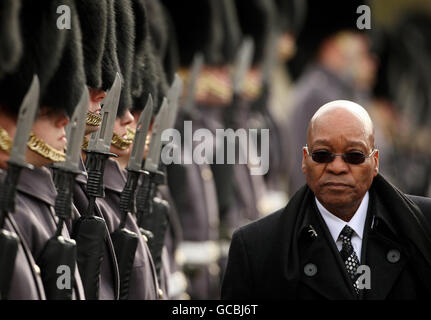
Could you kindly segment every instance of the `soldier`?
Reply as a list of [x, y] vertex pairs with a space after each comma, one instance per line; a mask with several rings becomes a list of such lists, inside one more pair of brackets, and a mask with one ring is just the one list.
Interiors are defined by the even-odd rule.
[[[26, 300], [33, 300], [46, 299], [40, 274], [36, 273], [34, 260], [29, 249], [24, 242], [20, 241], [16, 257], [14, 263], [14, 268], [8, 293], [2, 292], [1, 299], [6, 299], [15, 300], [19, 299]], [[8, 73], [13, 73], [19, 62], [22, 56], [22, 42], [20, 30], [20, 22], [19, 18], [21, 2], [17, 1], [4, 1], [0, 10], [2, 14], [1, 20], [6, 22], [0, 29], [0, 43], [2, 44], [0, 48], [0, 79]], [[16, 128], [16, 118], [17, 110], [1, 103], [0, 106], [0, 175], [2, 185], [8, 164], [9, 157]], [[22, 238], [13, 216], [10, 214], [4, 219], [4, 230], [18, 234]], [[2, 274], [6, 271], [2, 270]]]
[[[88, 136], [99, 129], [101, 120], [100, 116], [101, 104], [102, 100], [106, 97], [106, 91], [110, 88], [114, 81], [114, 77], [117, 70], [114, 65], [106, 63], [117, 58], [108, 57], [111, 51], [107, 49], [112, 43], [112, 34], [107, 32], [108, 28], [112, 25], [108, 20], [108, 15], [111, 17], [113, 13], [111, 1], [88, 2], [89, 1], [76, 0], [76, 4], [82, 32], [82, 40], [84, 56], [84, 63], [88, 89], [89, 87], [90, 102], [88, 108], [86, 127], [85, 133], [88, 140]], [[118, 268], [112, 240], [106, 227], [107, 234], [104, 245], [104, 257], [101, 265], [98, 296], [92, 297], [104, 300], [111, 300], [118, 299], [119, 289], [119, 279]], [[74, 191], [74, 204], [80, 213], [80, 215], [87, 215], [88, 207], [89, 203], [87, 191], [87, 179], [86, 170], [82, 160], [80, 169], [84, 173], [77, 176]], [[96, 205], [96, 215], [102, 217], [100, 210]], [[82, 158], [85, 159], [85, 152], [82, 152]]]
[[[128, 139], [127, 128], [133, 121], [133, 117], [128, 109], [133, 106], [131, 95], [133, 59], [134, 55], [135, 35], [135, 24], [132, 7], [132, 2], [128, 0], [115, 3], [116, 17], [115, 15], [118, 60], [123, 77], [122, 81], [123, 85], [117, 117], [114, 127], [114, 134], [110, 152], [124, 157], [129, 151], [132, 140]], [[150, 252], [144, 238], [142, 236], [134, 218], [128, 213], [125, 225], [127, 229], [138, 235], [138, 243], [132, 269], [127, 298], [132, 300], [137, 299], [153, 300], [159, 298], [159, 289], [156, 274]], [[126, 182], [125, 173], [119, 162], [111, 158], [107, 160], [104, 173], [105, 193], [105, 198], [99, 198], [97, 202], [107, 223], [108, 228], [111, 234], [118, 229], [121, 220], [120, 203], [120, 195]]]
[[[2, 92], [0, 104], [15, 114], [30, 83], [34, 74], [38, 74], [40, 81], [40, 108], [33, 126], [26, 155], [26, 161], [33, 166], [34, 170], [23, 168], [17, 186], [15, 218], [17, 227], [22, 236], [22, 244], [28, 247], [36, 263], [34, 267], [42, 277], [47, 299], [57, 298], [47, 291], [47, 279], [54, 277], [46, 271], [59, 266], [51, 265], [56, 262], [45, 259], [47, 245], [56, 235], [61, 235], [65, 244], [73, 245], [66, 226], [57, 226], [58, 220], [54, 212], [54, 205], [57, 193], [49, 170], [46, 166], [58, 161], [64, 160], [64, 149], [66, 142], [64, 127], [78, 102], [85, 80], [83, 65], [82, 49], [79, 42], [80, 34], [79, 26], [74, 13], [71, 17], [74, 28], [62, 30], [57, 25], [57, 8], [61, 5], [66, 5], [75, 13], [73, 3], [68, 1], [53, 1], [45, 4], [23, 1], [20, 15], [23, 41], [23, 56], [16, 71], [3, 79], [1, 84]], [[69, 272], [68, 298], [79, 299], [85, 298], [79, 273], [75, 262]], [[28, 284], [18, 284], [15, 299], [27, 298], [29, 293], [20, 292], [23, 285], [26, 289]], [[43, 298], [43, 293], [39, 293], [39, 298]]]

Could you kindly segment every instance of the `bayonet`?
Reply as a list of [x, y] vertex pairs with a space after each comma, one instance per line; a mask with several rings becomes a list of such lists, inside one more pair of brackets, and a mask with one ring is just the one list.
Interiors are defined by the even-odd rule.
[[121, 76], [117, 73], [115, 80], [112, 86], [107, 95], [103, 101], [103, 107], [101, 111], [101, 116], [102, 120], [101, 125], [99, 130], [95, 132], [91, 135], [88, 147], [88, 152], [109, 153], [113, 132], [114, 124], [117, 114], [121, 91]]
[[166, 98], [164, 98], [161, 107], [153, 125], [152, 130], [151, 141], [149, 146], [148, 153], [147, 157], [145, 161], [144, 170], [155, 174], [158, 170], [158, 166], [160, 161], [161, 145], [162, 145], [161, 139], [162, 133], [164, 128], [166, 128], [168, 119], [167, 115], [168, 109], [168, 102]]
[[142, 112], [138, 121], [137, 127], [135, 132], [135, 136], [132, 150], [130, 158], [128, 163], [127, 170], [130, 171], [140, 172], [142, 167], [142, 160], [144, 155], [145, 143], [153, 111], [153, 100], [151, 95], [149, 95], [147, 101], [146, 105], [143, 112]]
[[194, 57], [192, 65], [191, 71], [188, 78], [187, 91], [184, 104], [183, 105], [183, 109], [186, 113], [191, 114], [193, 110], [195, 98], [197, 81], [202, 69], [204, 62], [204, 58], [201, 53], [197, 53]]
[[233, 90], [234, 94], [241, 95], [243, 88], [245, 78], [250, 68], [252, 62], [254, 51], [254, 43], [251, 37], [246, 37], [243, 41], [240, 48], [237, 56], [236, 56], [233, 73], [232, 80]]
[[31, 85], [21, 104], [18, 116], [15, 136], [13, 140], [13, 144], [9, 159], [9, 163], [23, 167], [32, 167], [25, 161], [28, 139], [31, 132], [38, 108], [40, 84], [38, 77], [34, 75]]
[[175, 77], [171, 87], [168, 91], [167, 97], [169, 105], [168, 112], [168, 116], [166, 124], [166, 127], [162, 129], [169, 129], [174, 127], [178, 111], [178, 107], [179, 103], [178, 102], [183, 90], [183, 81], [179, 75], [175, 73]]
[[89, 98], [88, 88], [85, 85], [80, 100], [69, 123], [66, 128], [66, 135], [68, 143], [67, 142], [66, 160], [63, 162], [54, 163], [54, 167], [67, 171], [77, 173], [81, 173], [81, 170], [79, 170], [80, 154], [83, 138], [85, 134], [86, 122], [86, 111], [88, 110]]
[[278, 41], [279, 37], [278, 33], [274, 30], [275, 31], [270, 32], [269, 40], [268, 41], [268, 45], [266, 46], [265, 55], [263, 63], [262, 74], [262, 82], [264, 86], [266, 85], [268, 86], [270, 82], [272, 71], [274, 69], [277, 56], [276, 57], [277, 51]]

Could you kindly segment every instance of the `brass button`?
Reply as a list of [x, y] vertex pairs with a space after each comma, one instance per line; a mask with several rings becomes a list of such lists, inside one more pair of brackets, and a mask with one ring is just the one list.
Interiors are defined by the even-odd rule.
[[204, 181], [208, 181], [212, 179], [213, 177], [213, 175], [211, 169], [207, 168], [205, 168], [201, 170], [201, 174], [202, 178]]
[[148, 243], [148, 238], [143, 234], [141, 234], [145, 242]]

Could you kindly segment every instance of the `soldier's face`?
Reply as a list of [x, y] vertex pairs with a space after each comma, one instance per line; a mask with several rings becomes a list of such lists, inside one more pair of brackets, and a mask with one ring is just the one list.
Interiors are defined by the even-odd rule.
[[[106, 97], [106, 92], [102, 90], [98, 89], [89, 88], [89, 94], [90, 98], [89, 102], [88, 111], [94, 114], [100, 115], [101, 108], [101, 104], [102, 100]], [[100, 126], [94, 126], [86, 125], [86, 128], [85, 133], [88, 134], [92, 133], [98, 130]]]
[[306, 177], [307, 184], [321, 203], [328, 209], [335, 209], [335, 210], [358, 207], [374, 178], [378, 172], [378, 150], [371, 158], [366, 158], [364, 162], [360, 164], [350, 164], [345, 162], [341, 156], [336, 156], [332, 162], [328, 163], [319, 163], [314, 161], [311, 156], [312, 152], [323, 150], [338, 154], [355, 151], [361, 152], [365, 155], [369, 155], [373, 150], [373, 143], [369, 131], [359, 119], [352, 114], [341, 111], [334, 111], [324, 115], [313, 125], [308, 138], [308, 147], [310, 155], [309, 156], [304, 148], [303, 153], [303, 160], [302, 169]]
[[62, 152], [66, 146], [67, 142], [66, 136], [65, 127], [69, 122], [69, 117], [65, 114], [61, 112], [50, 112], [46, 109], [42, 109], [41, 113], [35, 121], [33, 126], [33, 130], [34, 134], [45, 142], [52, 147]]

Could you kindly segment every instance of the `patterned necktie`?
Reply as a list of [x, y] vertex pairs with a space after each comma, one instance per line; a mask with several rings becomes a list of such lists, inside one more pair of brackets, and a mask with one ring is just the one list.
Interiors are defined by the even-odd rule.
[[357, 269], [360, 265], [359, 260], [354, 250], [351, 242], [351, 238], [353, 234], [353, 229], [346, 225], [341, 232], [339, 237], [342, 242], [342, 248], [340, 252], [342, 258], [345, 265], [347, 271], [352, 281], [353, 287], [358, 295], [359, 291], [356, 281], [359, 275], [356, 274]]

